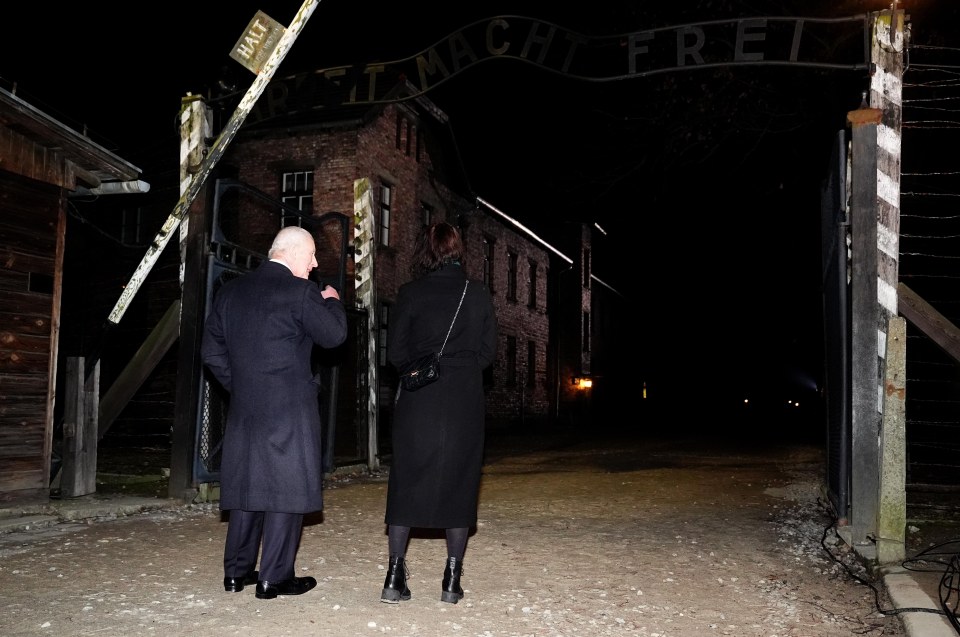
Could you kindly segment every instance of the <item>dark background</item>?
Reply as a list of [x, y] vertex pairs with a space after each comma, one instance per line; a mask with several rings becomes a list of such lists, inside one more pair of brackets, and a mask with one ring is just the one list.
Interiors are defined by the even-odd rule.
[[[473, 191], [549, 240], [570, 233], [572, 223], [597, 222], [608, 234], [594, 246], [594, 273], [629, 299], [635, 316], [622, 336], [624, 371], [649, 380], [656, 390], [682, 397], [688, 405], [735, 405], [747, 391], [759, 389], [778, 400], [791, 391], [815, 397], [823, 366], [819, 247], [820, 189], [835, 138], [869, 86], [868, 73], [791, 67], [747, 67], [677, 72], [598, 85], [548, 74], [531, 66], [506, 61], [472, 67], [426, 95], [448, 114]], [[0, 84], [141, 168], [154, 193], [169, 193], [172, 209], [177, 200], [180, 99], [188, 93], [211, 95], [221, 81], [245, 89], [254, 77], [228, 55], [257, 9], [288, 25], [301, 5], [298, 1], [251, 2], [23, 4], [9, 9], [0, 65]], [[655, 2], [602, 1], [565, 7], [537, 2], [383, 3], [322, 0], [276, 74], [411, 57], [475, 20], [512, 14], [544, 20], [585, 35], [602, 36], [717, 19], [771, 16], [844, 17], [890, 8], [890, 3], [864, 0], [790, 0]], [[955, 2], [898, 2], [910, 15], [916, 42], [942, 41], [957, 17]]]

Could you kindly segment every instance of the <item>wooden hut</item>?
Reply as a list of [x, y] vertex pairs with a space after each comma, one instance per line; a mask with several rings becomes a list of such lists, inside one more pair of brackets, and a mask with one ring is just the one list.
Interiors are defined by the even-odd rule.
[[140, 180], [141, 170], [11, 93], [0, 88], [0, 501], [24, 497], [48, 496], [50, 483], [65, 231], [69, 195], [80, 192], [98, 194], [144, 191], [149, 187]]

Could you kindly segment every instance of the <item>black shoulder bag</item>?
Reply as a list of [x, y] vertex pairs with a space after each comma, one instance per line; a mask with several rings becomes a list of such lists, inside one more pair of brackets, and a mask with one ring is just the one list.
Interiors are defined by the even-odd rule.
[[439, 352], [429, 354], [418, 359], [409, 370], [400, 375], [400, 384], [403, 389], [410, 391], [414, 391], [434, 382], [439, 379], [439, 361], [463, 302], [469, 280], [465, 284], [461, 299]]

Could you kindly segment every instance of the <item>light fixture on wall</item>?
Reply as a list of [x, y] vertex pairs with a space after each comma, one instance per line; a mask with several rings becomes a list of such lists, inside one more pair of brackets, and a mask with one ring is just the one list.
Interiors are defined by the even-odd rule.
[[589, 377], [585, 377], [575, 376], [571, 378], [572, 383], [576, 389], [588, 389], [592, 387], [594, 381]]

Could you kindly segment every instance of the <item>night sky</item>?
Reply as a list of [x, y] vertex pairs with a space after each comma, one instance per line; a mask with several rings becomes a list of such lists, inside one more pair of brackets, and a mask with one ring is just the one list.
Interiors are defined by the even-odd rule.
[[[474, 193], [551, 239], [574, 222], [597, 222], [609, 235], [595, 247], [595, 273], [623, 293], [637, 310], [631, 333], [623, 334], [624, 350], [684, 387], [738, 385], [774, 375], [811, 385], [822, 368], [819, 232], [819, 193], [834, 138], [870, 83], [866, 71], [828, 71], [794, 67], [748, 67], [685, 71], [597, 84], [548, 73], [529, 65], [502, 60], [469, 68], [426, 95], [447, 113]], [[177, 116], [181, 98], [189, 92], [208, 95], [222, 78], [246, 88], [254, 77], [228, 55], [257, 9], [288, 25], [302, 3], [288, 0], [219, 3], [70, 3], [60, 7], [36, 2], [21, 6], [8, 16], [0, 68], [0, 85], [66, 124], [86, 128], [91, 138], [144, 170], [143, 179], [159, 187], [178, 172]], [[500, 15], [527, 16], [589, 36], [608, 36], [717, 19], [771, 16], [844, 17], [889, 8], [890, 2], [859, 0], [802, 1], [596, 2], [566, 8], [538, 2], [406, 3], [322, 0], [276, 75], [411, 57], [472, 22]], [[915, 40], [925, 40], [921, 25], [941, 23], [954, 8], [925, 0], [902, 3], [915, 22]]]

